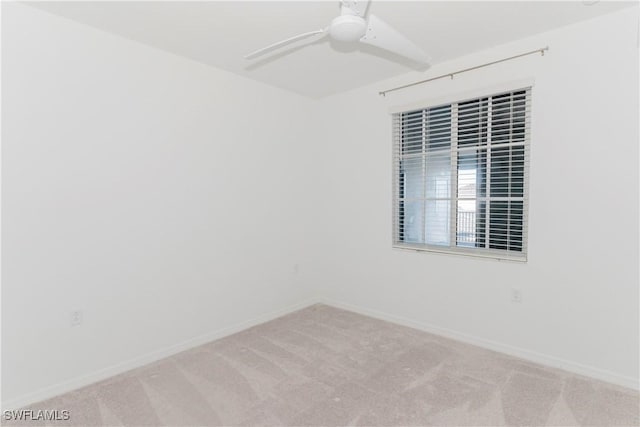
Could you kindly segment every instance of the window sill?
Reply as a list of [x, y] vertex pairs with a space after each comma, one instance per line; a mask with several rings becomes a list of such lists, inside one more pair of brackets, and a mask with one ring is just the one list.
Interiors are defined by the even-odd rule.
[[492, 259], [499, 261], [506, 261], [520, 263], [524, 263], [528, 262], [526, 253], [519, 255], [509, 255], [501, 251], [479, 250], [460, 248], [455, 248], [405, 244], [394, 243], [392, 246], [393, 249], [398, 249], [407, 251], [422, 252], [427, 252], [448, 255], [462, 256], [476, 258]]

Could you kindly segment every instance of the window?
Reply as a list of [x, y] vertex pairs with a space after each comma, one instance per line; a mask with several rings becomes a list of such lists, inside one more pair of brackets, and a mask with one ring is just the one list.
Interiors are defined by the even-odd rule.
[[526, 260], [527, 191], [529, 142], [530, 87], [518, 90], [417, 110], [393, 114], [394, 148], [394, 246], [519, 260]]

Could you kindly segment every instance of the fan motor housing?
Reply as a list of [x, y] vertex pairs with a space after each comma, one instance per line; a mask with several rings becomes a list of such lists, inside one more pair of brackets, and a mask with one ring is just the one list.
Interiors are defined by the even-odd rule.
[[341, 15], [332, 20], [329, 30], [329, 33], [332, 38], [339, 41], [350, 42], [354, 42], [360, 40], [364, 35], [366, 31], [366, 22], [362, 17], [353, 15]]

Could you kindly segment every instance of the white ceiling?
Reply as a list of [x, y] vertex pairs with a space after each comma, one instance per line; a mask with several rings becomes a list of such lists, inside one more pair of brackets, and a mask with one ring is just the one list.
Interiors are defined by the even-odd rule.
[[[409, 64], [400, 59], [366, 46], [343, 45], [325, 40], [301, 48], [306, 42], [298, 42], [283, 55], [278, 52], [266, 59], [245, 61], [243, 55], [258, 48], [300, 33], [323, 28], [339, 13], [339, 1], [293, 1], [283, 2], [261, 1], [256, 2], [234, 1], [196, 2], [141, 1], [97, 2], [81, 1], [51, 2], [29, 3], [40, 8], [107, 31], [275, 86], [316, 98], [372, 83], [411, 71]], [[564, 2], [516, 1], [512, 2], [392, 1], [372, 0], [370, 11], [397, 28], [431, 55], [436, 63], [633, 5], [635, 2], [598, 2], [590, 7], [581, 1]]]

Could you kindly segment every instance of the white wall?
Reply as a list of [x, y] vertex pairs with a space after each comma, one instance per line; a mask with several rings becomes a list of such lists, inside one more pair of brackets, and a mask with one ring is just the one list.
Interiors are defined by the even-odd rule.
[[[322, 289], [326, 298], [366, 312], [394, 318], [541, 361], [636, 387], [638, 383], [638, 154], [638, 6], [623, 11], [468, 56], [433, 68], [428, 77], [546, 46], [551, 48], [545, 57], [532, 56], [380, 97], [378, 91], [422, 78], [417, 73], [321, 100], [324, 116], [322, 149], [324, 165], [314, 189], [324, 222], [318, 225], [317, 239], [325, 243], [314, 248], [319, 263], [316, 287]], [[525, 78], [534, 78], [530, 180], [529, 261], [525, 264], [391, 249], [391, 121], [388, 108], [420, 100], [455, 94]], [[511, 287], [516, 285], [522, 289], [523, 303], [510, 302]]]
[[[299, 154], [314, 118], [307, 116], [310, 100], [162, 52], [20, 4], [2, 2], [3, 165], [2, 387], [4, 407], [28, 403], [215, 336], [217, 332], [307, 301], [311, 291], [295, 273], [303, 236], [302, 205], [295, 204], [305, 186], [293, 177], [300, 176], [307, 165], [290, 161]], [[70, 327], [70, 311], [81, 309], [85, 319], [81, 327]]]

